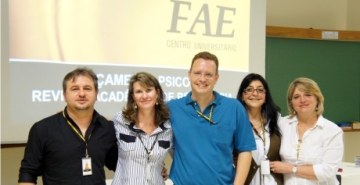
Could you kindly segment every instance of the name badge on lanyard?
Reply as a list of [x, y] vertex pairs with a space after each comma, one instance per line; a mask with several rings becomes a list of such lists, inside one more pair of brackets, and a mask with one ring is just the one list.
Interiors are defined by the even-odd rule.
[[82, 159], [82, 166], [83, 176], [93, 175], [92, 174], [92, 165], [91, 158], [89, 157], [85, 157], [83, 158]]
[[265, 159], [261, 161], [261, 174], [265, 175], [269, 175], [270, 173], [270, 167], [269, 160]]
[[269, 161], [267, 156], [266, 153], [267, 153], [266, 148], [266, 131], [262, 124], [261, 126], [262, 130], [262, 136], [255, 128], [254, 130], [257, 136], [261, 139], [263, 143], [264, 155], [263, 160], [262, 158], [260, 166], [261, 174], [264, 175], [269, 175], [270, 173], [270, 161]]
[[[68, 124], [72, 129], [80, 138], [85, 144], [85, 156], [86, 157], [82, 158], [82, 170], [83, 176], [93, 175], [92, 174], [92, 165], [91, 156], [90, 158], [88, 153], [87, 146], [87, 142], [85, 138], [70, 122], [67, 118], [64, 111], [63, 110], [63, 115], [66, 120], [66, 121]], [[91, 135], [92, 134], [90, 134], [89, 139]]]

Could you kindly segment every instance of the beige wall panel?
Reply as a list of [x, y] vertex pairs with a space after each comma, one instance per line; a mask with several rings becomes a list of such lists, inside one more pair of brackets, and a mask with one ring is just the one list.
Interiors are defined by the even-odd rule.
[[346, 22], [347, 16], [346, 12], [347, 8], [347, 1], [343, 0], [304, 0], [300, 1], [278, 0], [267, 0], [267, 20], [266, 24], [270, 26], [282, 26], [289, 27], [306, 28], [327, 29], [346, 30]]
[[355, 30], [359, 31], [360, 29], [360, 10], [359, 12], [360, 5], [360, 1], [358, 0], [348, 0], [347, 15], [347, 30]]

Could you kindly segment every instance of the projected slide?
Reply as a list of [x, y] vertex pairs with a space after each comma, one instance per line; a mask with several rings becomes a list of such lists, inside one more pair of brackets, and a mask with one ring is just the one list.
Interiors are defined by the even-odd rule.
[[66, 73], [79, 66], [86, 66], [91, 68], [98, 74], [100, 90], [95, 108], [109, 119], [117, 112], [121, 110], [127, 98], [128, 81], [132, 74], [141, 71], [146, 71], [155, 75], [159, 80], [166, 94], [167, 100], [184, 96], [190, 91], [190, 85], [187, 77], [187, 73], [193, 56], [200, 51], [209, 51], [217, 55], [219, 59], [220, 78], [215, 90], [226, 96], [234, 97], [241, 79], [249, 72], [249, 61], [250, 5], [249, 0], [237, 1], [209, 0], [205, 1], [175, 0], [155, 0], [151, 1], [137, 0], [126, 1], [122, 0], [84, 0], [64, 1], [42, 0], [32, 1], [12, 0], [8, 2], [9, 42], [9, 60], [6, 64], [9, 78], [8, 86], [4, 92], [5, 96], [2, 118], [2, 131], [2, 143], [20, 143], [26, 141], [28, 132], [33, 123], [43, 118], [62, 110], [65, 105], [62, 95], [62, 80]]
[[208, 50], [215, 52], [221, 60], [221, 69], [235, 71], [248, 71], [248, 63], [245, 59], [247, 50], [246, 33], [247, 17], [242, 16], [238, 1], [233, 1], [182, 1], [172, 0], [142, 1], [138, 0], [132, 1], [110, 0], [105, 2], [99, 1], [58, 1], [40, 0], [38, 1], [10, 1], [10, 37], [11, 41], [10, 50], [10, 57], [16, 59], [32, 59], [46, 61], [78, 62], [102, 64], [109, 63], [136, 66], [166, 67], [175, 68], [189, 68], [188, 58], [197, 51]]

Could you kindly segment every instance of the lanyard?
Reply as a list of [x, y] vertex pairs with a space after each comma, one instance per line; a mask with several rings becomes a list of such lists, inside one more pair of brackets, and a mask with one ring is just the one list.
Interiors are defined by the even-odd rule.
[[137, 136], [141, 142], [147, 154], [147, 158], [148, 162], [150, 160], [150, 156], [153, 149], [158, 139], [158, 134], [156, 134], [156, 137], [149, 150], [148, 148], [147, 148], [144, 143], [139, 133], [138, 132]]
[[137, 136], [141, 142], [145, 150], [147, 155], [146, 172], [146, 177], [147, 181], [150, 181], [151, 179], [151, 174], [154, 174], [150, 172], [153, 171], [151, 170], [151, 166], [150, 161], [151, 153], [158, 139], [158, 135], [160, 134], [156, 134], [156, 137], [149, 150], [148, 148], [147, 148], [144, 143], [139, 133], [137, 133]]
[[195, 108], [194, 104], [193, 107], [199, 116], [200, 116], [206, 120], [211, 124], [209, 125], [214, 125], [218, 124], [216, 123], [212, 120], [212, 116], [213, 110], [214, 105], [211, 105], [209, 116], [207, 116]]
[[[83, 140], [86, 146], [85, 149], [86, 147], [85, 156], [88, 157], [89, 157], [87, 147], [87, 141], [85, 137], [77, 130], [79, 129], [76, 129], [72, 123], [68, 120], [64, 112], [64, 111], [62, 112], [64, 117], [66, 120], [66, 121], [68, 124], [72, 129], [80, 138], [82, 140]], [[90, 139], [91, 135], [91, 133], [88, 138], [88, 140]]]
[[266, 131], [263, 125], [264, 124], [261, 124], [262, 132], [262, 138], [259, 132], [258, 134], [258, 132], [253, 126], [253, 129], [255, 133], [262, 141], [264, 145], [264, 158], [267, 159], [266, 150], [266, 135], [265, 133]]

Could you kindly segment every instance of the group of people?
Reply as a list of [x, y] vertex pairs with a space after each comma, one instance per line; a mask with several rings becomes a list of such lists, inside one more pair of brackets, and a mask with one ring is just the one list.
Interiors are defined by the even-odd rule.
[[279, 114], [279, 109], [273, 101], [268, 84], [262, 76], [253, 73], [246, 76], [243, 80], [238, 91], [237, 98], [246, 108], [250, 122], [253, 128], [257, 149], [252, 152], [252, 158], [251, 167], [245, 184], [258, 185], [301, 185], [306, 184], [335, 185], [339, 184], [336, 176], [343, 157], [343, 133], [342, 129], [332, 122], [326, 119], [322, 115], [324, 108], [324, 98], [317, 83], [311, 79], [303, 77], [297, 78], [289, 84], [287, 95], [287, 104], [289, 115], [284, 117]]
[[239, 185], [243, 184], [262, 185], [281, 185], [310, 184], [337, 185], [336, 177], [338, 167], [342, 160], [343, 150], [342, 130], [333, 123], [322, 116], [324, 99], [319, 87], [313, 80], [304, 77], [295, 79], [289, 86], [287, 98], [289, 116], [282, 117], [278, 108], [272, 99], [268, 84], [261, 75], [251, 73], [242, 80], [236, 98], [226, 97], [213, 90], [219, 78], [219, 61], [215, 55], [205, 51], [194, 55], [188, 75], [192, 90], [184, 97], [165, 102], [165, 95], [159, 82], [152, 74], [141, 72], [134, 74], [130, 79], [127, 102], [123, 109], [114, 116], [112, 121], [108, 121], [96, 111], [94, 107], [98, 90], [98, 82], [96, 74], [89, 68], [78, 68], [68, 73], [63, 80], [63, 95], [67, 104], [63, 111], [39, 121], [32, 126], [19, 173], [19, 185], [31, 185], [36, 184], [38, 176], [42, 176], [45, 185], [105, 185], [105, 166], [115, 173], [112, 185], [162, 185], [167, 177], [167, 171], [164, 167], [165, 156], [170, 153], [172, 161], [169, 177], [175, 185]]

